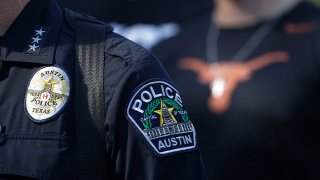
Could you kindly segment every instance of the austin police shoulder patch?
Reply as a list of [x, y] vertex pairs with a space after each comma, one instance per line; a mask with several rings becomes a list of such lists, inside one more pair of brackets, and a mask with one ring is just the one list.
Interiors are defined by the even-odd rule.
[[141, 84], [133, 93], [130, 98], [126, 108], [126, 112], [127, 118], [133, 125], [144, 137], [148, 144], [154, 151], [157, 156], [164, 156], [179, 152], [190, 151], [196, 149], [196, 134], [194, 126], [190, 120], [186, 110], [184, 109], [181, 98], [178, 91], [170, 84], [162, 80], [151, 80]]
[[25, 101], [25, 109], [26, 113], [31, 120], [38, 123], [45, 122], [51, 119], [57, 115], [63, 108], [66, 104], [69, 98], [70, 88], [70, 81], [68, 76], [61, 68], [54, 66], [49, 66], [51, 67], [46, 67], [38, 69], [34, 74], [32, 78], [29, 83], [26, 94]]

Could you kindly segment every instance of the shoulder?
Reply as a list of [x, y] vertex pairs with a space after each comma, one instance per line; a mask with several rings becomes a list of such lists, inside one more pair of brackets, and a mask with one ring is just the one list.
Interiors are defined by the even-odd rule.
[[72, 10], [65, 9], [64, 11], [66, 22], [69, 27], [75, 33], [78, 29], [77, 25], [77, 21], [82, 21], [86, 22], [87, 26], [91, 26], [100, 25], [105, 27], [106, 38], [105, 41], [105, 54], [112, 56], [116, 56], [127, 63], [131, 64], [135, 64], [147, 59], [154, 59], [154, 56], [148, 51], [139, 45], [133, 42], [118, 34], [113, 32], [113, 27], [109, 25], [104, 22], [98, 20], [91, 16], [71, 11]]
[[142, 62], [153, 60], [155, 60], [155, 58], [153, 54], [139, 45], [131, 41], [120, 35], [113, 32], [107, 34], [106, 41], [105, 51], [108, 55], [120, 57], [124, 62], [130, 65], [133, 65], [138, 64]]

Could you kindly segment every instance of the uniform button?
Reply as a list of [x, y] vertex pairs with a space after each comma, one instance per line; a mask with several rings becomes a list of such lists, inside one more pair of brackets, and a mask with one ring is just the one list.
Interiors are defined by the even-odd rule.
[[0, 145], [4, 144], [5, 140], [6, 142], [5, 132], [5, 128], [0, 122]]

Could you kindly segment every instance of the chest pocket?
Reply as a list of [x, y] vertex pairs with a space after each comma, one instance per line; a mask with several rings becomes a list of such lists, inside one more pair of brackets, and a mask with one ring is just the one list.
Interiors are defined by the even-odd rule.
[[[16, 63], [5, 63], [4, 66], [5, 71], [1, 73], [0, 90], [0, 174], [5, 174], [29, 178], [44, 179], [70, 179], [74, 178], [75, 169], [74, 156], [73, 150], [74, 148], [74, 115], [71, 97], [67, 97], [66, 102], [63, 103], [63, 98], [57, 96], [66, 96], [67, 87], [59, 82], [58, 75], [54, 70], [40, 72], [38, 67], [25, 65], [21, 66]], [[45, 116], [40, 116], [47, 113], [44, 109], [40, 112], [41, 108], [53, 111]], [[35, 81], [30, 81], [35, 77]], [[49, 101], [53, 99], [56, 101]]]

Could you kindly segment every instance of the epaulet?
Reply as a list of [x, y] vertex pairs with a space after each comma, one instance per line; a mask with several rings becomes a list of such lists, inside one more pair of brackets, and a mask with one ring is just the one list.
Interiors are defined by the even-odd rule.
[[109, 25], [102, 21], [97, 20], [96, 18], [85, 14], [75, 12], [69, 9], [64, 8], [64, 16], [67, 23], [69, 27], [73, 30], [75, 30], [77, 20], [84, 21], [92, 23], [100, 24], [105, 25], [106, 29], [106, 33], [112, 32], [113, 31], [113, 27]]

